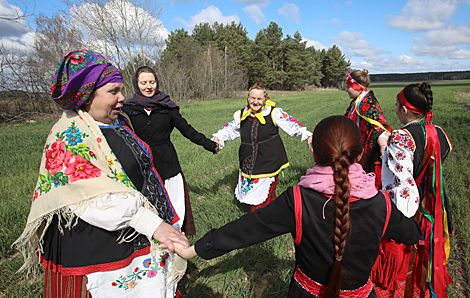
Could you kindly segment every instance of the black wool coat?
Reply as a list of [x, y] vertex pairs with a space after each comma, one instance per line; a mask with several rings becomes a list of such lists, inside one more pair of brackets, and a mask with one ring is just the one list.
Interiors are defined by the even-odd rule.
[[154, 159], [154, 165], [163, 180], [173, 177], [180, 173], [181, 169], [175, 148], [170, 139], [170, 135], [175, 127], [187, 138], [194, 143], [202, 146], [207, 150], [216, 153], [216, 143], [205, 137], [205, 135], [195, 130], [182, 116], [179, 111], [179, 107], [173, 108], [165, 107], [158, 105], [154, 107], [149, 116], [142, 106], [134, 105], [125, 105], [122, 110], [129, 116], [134, 130], [138, 137], [148, 144], [151, 148]]

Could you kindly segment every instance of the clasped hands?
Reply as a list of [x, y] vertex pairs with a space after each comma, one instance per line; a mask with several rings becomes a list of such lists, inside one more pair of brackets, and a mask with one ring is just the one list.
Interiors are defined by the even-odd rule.
[[195, 251], [194, 246], [189, 247], [189, 242], [187, 238], [184, 233], [178, 230], [172, 226], [164, 222], [162, 222], [155, 231], [152, 238], [162, 243], [159, 248], [167, 248], [170, 252], [175, 252], [183, 258], [188, 259], [195, 257], [197, 255]]

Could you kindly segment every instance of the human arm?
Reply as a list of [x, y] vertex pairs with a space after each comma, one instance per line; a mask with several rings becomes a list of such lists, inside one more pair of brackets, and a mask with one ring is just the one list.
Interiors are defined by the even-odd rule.
[[422, 237], [422, 233], [418, 223], [412, 218], [408, 218], [402, 214], [392, 202], [391, 207], [391, 212], [389, 222], [386, 230], [384, 236], [385, 236], [399, 242], [403, 243], [407, 245], [411, 245], [417, 243]]
[[233, 250], [247, 247], [267, 240], [286, 233], [295, 233], [295, 219], [293, 209], [293, 193], [291, 187], [282, 194], [267, 206], [258, 210], [246, 214], [234, 221], [228, 223], [220, 228], [211, 230], [195, 243], [195, 252], [204, 259], [211, 259], [220, 256]]
[[377, 141], [378, 144], [380, 149], [380, 158], [383, 158], [383, 155], [387, 146], [388, 139], [390, 135], [391, 134], [387, 131], [384, 131], [379, 137]]
[[293, 117], [290, 116], [280, 108], [274, 108], [272, 115], [274, 123], [291, 136], [297, 135], [301, 135], [301, 140], [302, 142], [306, 140], [309, 145], [311, 144], [312, 140], [312, 136], [313, 134], [297, 120]]
[[175, 243], [175, 252], [180, 256], [185, 259], [190, 259], [195, 257], [196, 256], [197, 256], [194, 245], [187, 247], [179, 243]]
[[420, 201], [418, 188], [413, 177], [413, 161], [415, 145], [414, 141], [410, 134], [405, 130], [400, 129], [392, 132], [387, 145], [382, 162], [382, 184], [384, 189], [398, 208], [405, 216], [410, 217], [414, 216], [419, 206]]
[[205, 149], [214, 153], [217, 153], [217, 143], [209, 139], [203, 134], [199, 132], [195, 129], [184, 119], [180, 113], [178, 108], [170, 109], [170, 114], [171, 120], [173, 124], [181, 133], [185, 137], [195, 144], [203, 146]]
[[235, 139], [240, 136], [240, 111], [236, 111], [233, 116], [234, 120], [225, 124], [219, 131], [213, 134], [213, 138], [214, 142], [218, 142], [220, 144], [220, 148], [222, 149], [226, 141], [230, 141]]
[[189, 245], [188, 241], [182, 233], [162, 220], [159, 216], [150, 210], [143, 207], [143, 197], [139, 194], [108, 194], [92, 199], [86, 208], [79, 208], [73, 205], [69, 207], [83, 220], [91, 225], [110, 231], [115, 231], [130, 227], [135, 229], [139, 233], [163, 243], [172, 251], [174, 251], [173, 242], [178, 242], [184, 245]]

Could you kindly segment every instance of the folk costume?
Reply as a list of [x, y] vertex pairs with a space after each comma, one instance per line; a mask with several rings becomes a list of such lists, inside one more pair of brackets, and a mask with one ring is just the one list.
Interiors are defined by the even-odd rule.
[[[446, 265], [450, 251], [450, 241], [449, 237], [453, 232], [451, 213], [447, 196], [443, 185], [442, 164], [452, 149], [452, 145], [442, 128], [434, 125], [432, 121], [433, 113], [429, 112], [418, 121], [410, 122], [401, 129], [393, 131], [389, 139], [383, 160], [382, 175], [384, 189], [389, 195], [402, 213], [408, 217], [414, 217], [420, 224], [425, 240], [412, 247], [396, 243], [387, 239], [382, 242], [380, 255], [373, 271], [373, 280], [381, 290], [379, 297], [411, 297], [420, 297], [421, 291], [428, 297], [447, 297], [446, 286], [453, 282]], [[401, 104], [411, 111], [420, 114], [424, 112], [411, 105], [406, 99], [402, 90], [398, 97]]]
[[129, 116], [135, 132], [141, 139], [149, 145], [155, 158], [154, 165], [158, 172], [161, 176], [178, 215], [180, 215], [180, 219], [177, 224], [186, 234], [195, 234], [195, 227], [186, 182], [177, 155], [175, 148], [170, 138], [171, 133], [175, 127], [187, 138], [194, 143], [213, 153], [218, 152], [218, 147], [216, 143], [207, 138], [196, 130], [180, 115], [179, 108], [175, 102], [171, 100], [169, 95], [159, 91], [159, 81], [154, 71], [157, 88], [155, 94], [151, 97], [147, 97], [143, 95], [139, 88], [137, 75], [139, 68], [134, 75], [132, 80], [135, 92], [133, 98], [127, 100], [122, 110]]
[[291, 136], [296, 135], [301, 135], [302, 142], [312, 135], [311, 133], [294, 118], [290, 116], [280, 108], [275, 108], [275, 103], [270, 100], [265, 91], [264, 94], [265, 99], [264, 104], [257, 113], [253, 113], [249, 104], [244, 108], [235, 112], [233, 116], [234, 120], [226, 124], [216, 133], [212, 135], [218, 138], [223, 148], [225, 142], [241, 137], [241, 144], [239, 150], [239, 174], [238, 183], [235, 190], [235, 195], [240, 202], [251, 205], [251, 212], [268, 204], [276, 198], [276, 189], [278, 182], [278, 175], [281, 170], [289, 166], [289, 164], [284, 146], [279, 134], [279, 127]]
[[93, 90], [107, 83], [123, 82], [119, 71], [102, 56], [91, 51], [81, 50], [65, 56], [56, 72], [51, 89], [51, 97], [65, 110], [57, 123], [51, 129], [43, 152], [39, 176], [25, 230], [14, 244], [22, 252], [26, 262], [19, 270], [37, 271], [37, 256], [45, 271], [44, 297], [173, 297], [177, 282], [184, 273], [186, 265], [185, 261], [164, 249], [160, 249], [152, 239], [153, 233], [163, 221], [170, 224], [178, 219], [159, 176], [151, 165], [152, 155], [144, 142], [137, 138], [122, 118], [110, 124], [99, 123], [80, 107], [88, 98]]
[[377, 140], [381, 134], [385, 131], [389, 133], [392, 131], [390, 126], [385, 119], [380, 107], [379, 103], [372, 91], [359, 85], [352, 77], [348, 72], [346, 82], [349, 87], [362, 92], [357, 98], [352, 100], [344, 115], [356, 122], [361, 131], [361, 141], [364, 151], [363, 156], [360, 162], [363, 166], [366, 172], [374, 172], [377, 178], [376, 185], [380, 185], [381, 168], [380, 149], [377, 143]]
[[[302, 176], [298, 187], [289, 188], [266, 207], [244, 215], [240, 218], [218, 229], [212, 229], [195, 243], [195, 249], [200, 258], [211, 259], [233, 250], [249, 246], [289, 232], [294, 237], [296, 265], [287, 297], [324, 297], [334, 261], [334, 245], [331, 236], [335, 223], [335, 202], [332, 198], [335, 194], [334, 172], [332, 168], [318, 165], [307, 171], [306, 176]], [[379, 244], [384, 234], [397, 240], [410, 244], [417, 242], [420, 236], [420, 231], [416, 222], [403, 216], [386, 195], [377, 191], [374, 184], [375, 178], [373, 174], [366, 174], [359, 163], [349, 167], [350, 191], [350, 220], [353, 228], [349, 235], [342, 260], [343, 276], [340, 297], [374, 297], [370, 276], [371, 269], [377, 256]]]

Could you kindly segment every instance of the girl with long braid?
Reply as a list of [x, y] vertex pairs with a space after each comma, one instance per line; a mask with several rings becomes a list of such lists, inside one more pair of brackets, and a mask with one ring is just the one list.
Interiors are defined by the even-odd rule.
[[302, 177], [298, 186], [289, 188], [271, 203], [265, 207], [244, 215], [220, 228], [211, 230], [189, 248], [176, 244], [176, 252], [184, 258], [191, 258], [197, 255], [208, 260], [237, 249], [256, 244], [289, 232], [294, 237], [296, 265], [287, 295], [289, 297], [376, 297], [370, 278], [371, 270], [379, 251], [379, 245], [383, 235], [409, 245], [417, 242], [421, 234], [418, 224], [412, 219], [407, 218], [398, 210], [385, 193], [375, 190], [375, 174], [366, 174], [358, 162], [361, 158], [362, 151], [360, 130], [353, 121], [343, 116], [333, 116], [320, 121], [313, 133], [313, 145], [311, 149], [316, 165]]

